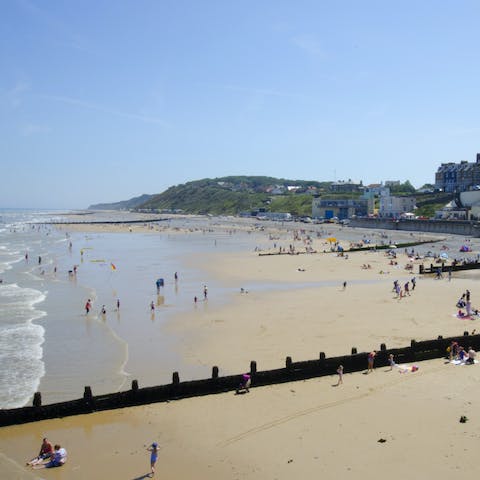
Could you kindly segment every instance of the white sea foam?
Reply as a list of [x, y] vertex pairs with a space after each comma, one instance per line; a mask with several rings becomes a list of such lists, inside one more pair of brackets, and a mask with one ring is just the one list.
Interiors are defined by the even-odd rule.
[[44, 335], [45, 331], [43, 327], [32, 322], [46, 315], [44, 311], [36, 309], [35, 305], [46, 299], [46, 293], [30, 288], [23, 288], [13, 282], [12, 284], [0, 284], [0, 363], [2, 367], [0, 371], [0, 407], [5, 408], [19, 407], [25, 404], [36, 390], [45, 371], [42, 359], [43, 352], [41, 347], [44, 341]]

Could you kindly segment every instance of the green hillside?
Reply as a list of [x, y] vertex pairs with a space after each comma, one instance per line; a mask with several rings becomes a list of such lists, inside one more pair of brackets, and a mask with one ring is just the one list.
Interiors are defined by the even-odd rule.
[[[330, 198], [357, 198], [362, 192], [348, 193], [338, 193], [330, 191], [331, 182], [322, 182], [302, 180], [294, 180], [262, 176], [229, 176], [219, 178], [198, 180], [171, 187], [162, 193], [154, 195], [145, 195], [126, 201], [109, 204], [91, 205], [89, 209], [125, 209], [156, 212], [174, 212], [192, 214], [237, 215], [242, 212], [262, 211], [279, 212], [288, 212], [295, 216], [311, 216], [313, 195], [326, 196]], [[414, 212], [418, 215], [430, 217], [452, 199], [452, 195], [443, 193], [417, 193], [408, 181], [393, 188], [396, 195], [416, 195], [418, 209]]]
[[129, 210], [134, 209], [140, 205], [144, 204], [147, 201], [152, 197], [152, 195], [144, 194], [143, 195], [127, 200], [114, 203], [104, 203], [91, 205], [87, 208], [90, 210]]
[[[271, 177], [251, 176], [230, 176], [220, 178], [199, 180], [176, 186], [171, 187], [161, 194], [155, 195], [148, 201], [141, 205], [137, 209], [160, 211], [164, 210], [173, 211], [181, 211], [192, 214], [235, 215], [243, 211], [257, 210], [263, 208], [269, 211], [280, 211], [289, 212], [296, 215], [311, 215], [312, 195], [305, 192], [309, 189], [316, 193], [327, 189], [330, 182], [322, 182], [280, 179]], [[286, 187], [298, 187], [295, 191], [289, 193]], [[277, 191], [285, 192], [279, 195]]]

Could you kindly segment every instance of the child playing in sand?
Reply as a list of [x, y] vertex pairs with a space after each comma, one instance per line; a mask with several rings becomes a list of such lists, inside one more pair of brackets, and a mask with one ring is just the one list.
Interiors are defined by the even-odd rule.
[[250, 374], [246, 374], [248, 373], [242, 375], [242, 380], [238, 387], [236, 391], [237, 395], [240, 391], [244, 391], [243, 390], [248, 393], [251, 385], [251, 378]]
[[389, 354], [388, 361], [389, 359], [390, 371], [394, 369], [392, 368], [396, 366], [396, 364], [394, 360], [394, 356], [393, 354]]

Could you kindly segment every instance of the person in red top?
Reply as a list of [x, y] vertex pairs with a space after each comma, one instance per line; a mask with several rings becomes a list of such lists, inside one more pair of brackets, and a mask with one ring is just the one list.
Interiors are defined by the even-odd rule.
[[51, 457], [53, 453], [53, 447], [51, 443], [49, 442], [47, 438], [43, 438], [42, 444], [38, 456], [27, 462], [27, 465], [32, 465], [30, 466], [36, 465], [41, 463], [45, 460]]

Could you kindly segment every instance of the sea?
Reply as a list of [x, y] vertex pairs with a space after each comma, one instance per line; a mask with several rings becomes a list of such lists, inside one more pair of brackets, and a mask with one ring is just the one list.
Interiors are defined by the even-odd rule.
[[[194, 266], [205, 253], [253, 250], [258, 242], [264, 242], [265, 234], [216, 228], [221, 219], [176, 219], [159, 222], [150, 233], [89, 233], [69, 231], [68, 226], [58, 227], [51, 223], [69, 220], [72, 212], [2, 209], [0, 213], [0, 355], [2, 367], [0, 371], [0, 408], [13, 408], [30, 404], [34, 393], [40, 390], [43, 403], [53, 403], [82, 397], [84, 386], [90, 386], [96, 395], [129, 388], [132, 380], [137, 379], [141, 387], [171, 382], [173, 372], [178, 371], [182, 380], [201, 378], [211, 375], [211, 366], [204, 365], [200, 358], [186, 364], [180, 353], [194, 339], [173, 333], [168, 324], [171, 319], [193, 309], [205, 309], [227, 303], [238, 287], [222, 284]], [[209, 302], [203, 302], [203, 287], [208, 284]], [[91, 313], [86, 316], [84, 307], [88, 299], [92, 305]], [[112, 213], [96, 215], [103, 220], [112, 220]], [[156, 231], [167, 225], [172, 234]], [[156, 281], [163, 279], [163, 285], [158, 291]], [[152, 301], [156, 310], [150, 310]]]
[[[230, 284], [219, 280], [198, 266], [200, 260], [211, 253], [248, 252], [271, 247], [282, 240], [267, 235], [263, 224], [248, 223], [249, 228], [235, 229], [240, 219], [202, 217], [172, 218], [153, 224], [142, 233], [110, 232], [84, 233], [54, 223], [71, 219], [70, 214], [79, 212], [0, 209], [0, 408], [13, 408], [31, 404], [34, 393], [40, 391], [44, 404], [81, 398], [86, 385], [97, 395], [128, 389], [133, 379], [138, 380], [140, 387], [171, 383], [173, 372], [179, 372], [181, 381], [209, 377], [212, 367], [195, 356], [195, 341], [186, 330], [171, 328], [172, 322], [181, 321], [182, 314], [227, 304], [243, 285]], [[425, 255], [429, 249], [453, 255], [463, 243], [472, 247], [472, 254], [454, 254], [461, 257], [480, 254], [480, 240], [448, 236], [443, 243], [428, 244], [415, 249]], [[409, 241], [414, 238], [411, 233], [377, 232], [346, 228], [340, 234], [353, 241], [376, 236], [387, 242]], [[287, 278], [247, 287], [266, 290], [291, 288]], [[106, 222], [117, 218], [112, 212], [95, 215]], [[316, 229], [324, 236], [331, 234], [319, 224]], [[203, 301], [203, 287], [208, 285], [208, 302]], [[87, 300], [92, 304], [91, 313], [84, 314]], [[156, 281], [163, 279], [163, 286], [157, 290]], [[287, 247], [292, 234], [286, 234]], [[181, 354], [189, 351], [188, 360]], [[291, 225], [290, 229], [306, 227]], [[299, 288], [313, 285], [294, 285]]]

